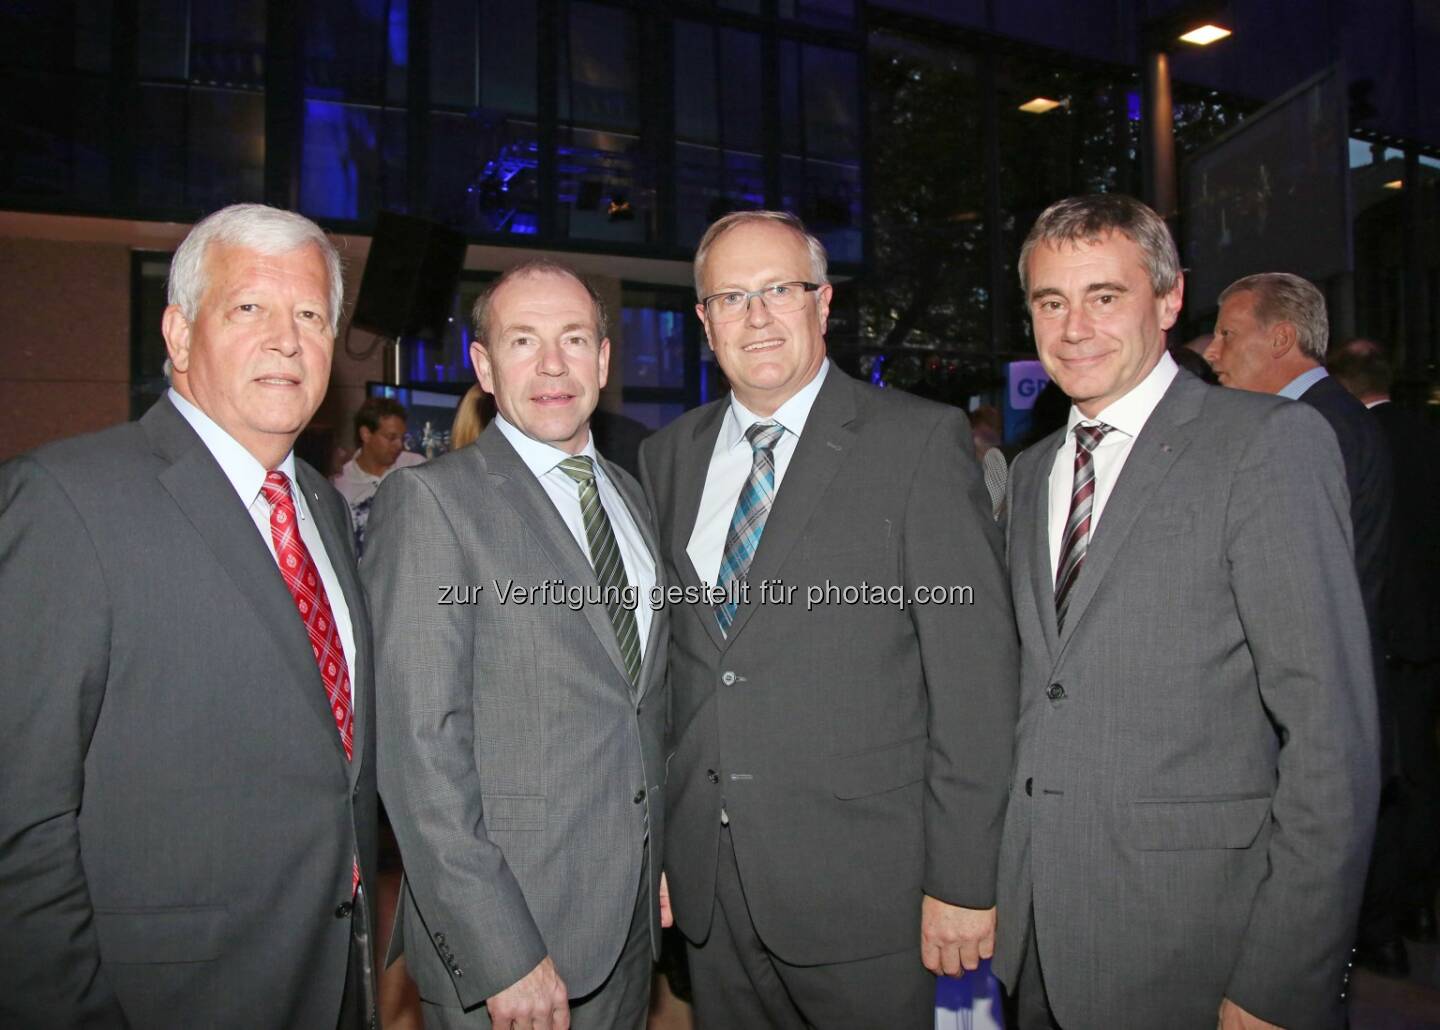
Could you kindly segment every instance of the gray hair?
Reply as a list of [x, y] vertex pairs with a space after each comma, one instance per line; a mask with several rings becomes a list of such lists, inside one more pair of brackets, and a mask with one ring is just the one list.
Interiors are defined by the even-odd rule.
[[1303, 354], [1323, 365], [1328, 347], [1329, 329], [1325, 298], [1319, 289], [1306, 279], [1290, 273], [1271, 272], [1251, 275], [1235, 281], [1222, 291], [1218, 299], [1220, 306], [1237, 293], [1246, 292], [1255, 295], [1254, 317], [1261, 326], [1267, 329], [1282, 321], [1291, 323], [1296, 329], [1298, 346]]
[[1112, 233], [1118, 233], [1129, 239], [1141, 249], [1145, 267], [1155, 295], [1159, 297], [1171, 292], [1179, 281], [1182, 270], [1175, 242], [1163, 219], [1148, 206], [1126, 195], [1112, 193], [1070, 197], [1051, 204], [1038, 218], [1024, 241], [1019, 255], [1018, 270], [1023, 295], [1028, 298], [1028, 261], [1035, 247], [1042, 243], [1054, 246], [1064, 243], [1095, 243]]
[[594, 308], [598, 342], [608, 337], [608, 312], [601, 296], [591, 283], [565, 262], [546, 257], [538, 257], [523, 261], [505, 270], [499, 277], [487, 284], [476, 299], [472, 308], [472, 318], [478, 342], [486, 347], [492, 330], [489, 324], [490, 310], [495, 293], [505, 284], [516, 279], [539, 275], [555, 275], [569, 277], [581, 285], [589, 296]]
[[812, 281], [821, 286], [827, 283], [828, 255], [822, 242], [807, 230], [800, 218], [788, 212], [775, 210], [748, 210], [731, 212], [711, 224], [700, 241], [694, 257], [693, 269], [697, 296], [704, 296], [703, 273], [710, 250], [719, 238], [738, 226], [749, 224], [778, 224], [796, 233], [804, 241], [809, 257]]
[[300, 214], [260, 204], [235, 204], [212, 213], [193, 227], [173, 256], [168, 280], [167, 303], [178, 306], [188, 322], [195, 322], [208, 281], [205, 259], [212, 244], [240, 247], [271, 256], [287, 254], [312, 244], [319, 248], [326, 266], [329, 283], [329, 315], [332, 333], [337, 330], [343, 303], [344, 285], [339, 254], [324, 232], [313, 222]]

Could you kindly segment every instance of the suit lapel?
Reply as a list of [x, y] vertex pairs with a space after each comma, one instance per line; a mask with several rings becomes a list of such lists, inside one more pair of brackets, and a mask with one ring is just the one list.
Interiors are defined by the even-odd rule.
[[1036, 611], [1048, 652], [1053, 655], [1057, 649], [1058, 639], [1049, 533], [1049, 480], [1056, 452], [1061, 445], [1065, 433], [1061, 429], [1033, 447], [1028, 472], [1021, 484], [1016, 510], [1012, 511], [1012, 519], [1020, 512], [1025, 512], [1032, 523], [1027, 527], [1021, 524], [1020, 531], [1028, 534], [1029, 539], [1021, 542], [1021, 560], [1029, 562], [1029, 569], [1021, 569], [1022, 574], [1028, 574]]
[[355, 652], [351, 657], [355, 675], [352, 684], [354, 723], [350, 772], [352, 784], [358, 776], [364, 757], [364, 746], [370, 713], [362, 702], [365, 695], [359, 677], [367, 675], [372, 668], [366, 603], [355, 565], [351, 559], [352, 547], [351, 533], [348, 521], [341, 523], [335, 516], [339, 514], [334, 505], [321, 503], [320, 492], [325, 485], [321, 476], [308, 465], [297, 459], [295, 466], [299, 488], [304, 493], [306, 506], [314, 520], [349, 611]]
[[1058, 664], [1093, 598], [1119, 553], [1136, 519], [1151, 501], [1177, 458], [1192, 441], [1200, 423], [1196, 420], [1203, 402], [1205, 385], [1181, 370], [1135, 440], [1095, 530], [1071, 594], [1065, 627], [1059, 638]]
[[[477, 443], [502, 496], [522, 517], [526, 525], [558, 568], [565, 583], [578, 585], [583, 590], [598, 591], [598, 582], [588, 556], [582, 552], [577, 542], [537, 478], [506, 439], [496, 423], [482, 433]], [[608, 613], [603, 605], [583, 604], [581, 610], [623, 680], [629, 680]]]
[[828, 372], [814, 403], [774, 501], [746, 578], [752, 585], [749, 599], [738, 607], [728, 634], [728, 641], [736, 639], [760, 602], [755, 586], [763, 581], [777, 579], [784, 562], [809, 523], [816, 507], [854, 442], [854, 433], [847, 427], [856, 414], [855, 382], [832, 366]]
[[[632, 478], [619, 475], [616, 465], [601, 456], [600, 461], [606, 474], [626, 505], [632, 520], [638, 528], [654, 566], [656, 587], [664, 589], [664, 562], [643, 496]], [[665, 642], [660, 639], [663, 624], [658, 612], [653, 612], [648, 629], [641, 670], [635, 688], [637, 701], [643, 696], [653, 663], [661, 657]], [[649, 604], [649, 598], [642, 596], [638, 598], [638, 604]]]
[[343, 758], [343, 748], [307, 635], [290, 594], [272, 556], [229, 480], [204, 444], [169, 401], [162, 398], [141, 421], [160, 454], [172, 462], [158, 479], [207, 545], [223, 570], [250, 604], [273, 641], [273, 659], [286, 668], [286, 680], [300, 687], [305, 705], [320, 719], [324, 734]]
[[[681, 448], [676, 460], [677, 470], [675, 492], [676, 504], [668, 542], [673, 563], [684, 585], [692, 591], [698, 590], [703, 583], [689, 556], [688, 545], [695, 526], [713, 453], [729, 402], [728, 396], [711, 404], [709, 410], [698, 420], [690, 446]], [[693, 605], [695, 613], [718, 649], [723, 649], [727, 643], [715, 619], [714, 606], [698, 599]]]

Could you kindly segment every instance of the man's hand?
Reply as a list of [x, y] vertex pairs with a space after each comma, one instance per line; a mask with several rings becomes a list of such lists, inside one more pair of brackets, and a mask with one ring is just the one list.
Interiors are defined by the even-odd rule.
[[566, 986], [559, 976], [551, 958], [547, 956], [523, 978], [487, 1000], [486, 1004], [495, 1030], [567, 1030], [571, 1026]]
[[1227, 998], [1224, 998], [1220, 1007], [1217, 1026], [1220, 1030], [1283, 1030], [1279, 1026], [1253, 1016]]
[[951, 905], [926, 895], [922, 904], [921, 949], [922, 962], [928, 970], [937, 975], [959, 976], [962, 972], [976, 969], [980, 961], [993, 956], [996, 921], [996, 911], [993, 907], [985, 910], [970, 909]]
[[667, 880], [664, 872], [662, 872], [659, 883], [659, 908], [660, 924], [662, 928], [668, 928], [674, 925], [674, 918], [670, 903]]

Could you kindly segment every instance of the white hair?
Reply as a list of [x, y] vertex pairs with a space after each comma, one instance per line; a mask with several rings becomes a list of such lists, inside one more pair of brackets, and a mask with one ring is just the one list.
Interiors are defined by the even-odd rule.
[[794, 232], [805, 244], [811, 268], [811, 278], [817, 285], [827, 284], [828, 256], [822, 241], [808, 231], [800, 219], [789, 212], [770, 210], [744, 210], [729, 213], [712, 224], [703, 236], [696, 250], [693, 267], [697, 296], [703, 296], [705, 288], [703, 277], [710, 250], [719, 238], [738, 226], [754, 224], [765, 224], [782, 226]]
[[171, 262], [167, 293], [167, 303], [178, 306], [188, 322], [195, 322], [207, 284], [206, 256], [212, 243], [235, 246], [271, 256], [287, 254], [312, 244], [319, 249], [325, 262], [329, 284], [329, 316], [332, 333], [337, 330], [343, 302], [344, 286], [339, 253], [320, 227], [300, 214], [260, 204], [233, 204], [209, 215], [195, 225], [176, 251]]

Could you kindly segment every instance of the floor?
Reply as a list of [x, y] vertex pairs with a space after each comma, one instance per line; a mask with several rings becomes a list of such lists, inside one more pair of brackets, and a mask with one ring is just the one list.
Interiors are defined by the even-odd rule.
[[1350, 1005], [1350, 1030], [1419, 1030], [1423, 1028], [1440, 1028], [1440, 944], [1407, 942], [1412, 974], [1404, 981], [1381, 977], [1363, 970], [1356, 971], [1352, 978]]

